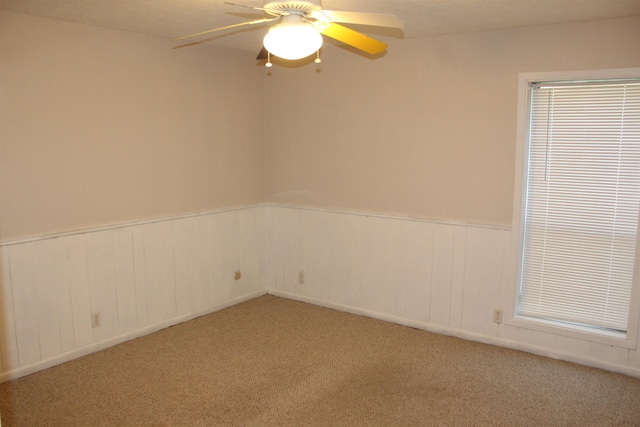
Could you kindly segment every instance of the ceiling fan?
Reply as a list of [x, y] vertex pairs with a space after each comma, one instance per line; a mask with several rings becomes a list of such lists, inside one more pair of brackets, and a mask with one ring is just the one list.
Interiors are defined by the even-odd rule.
[[[353, 24], [401, 29], [405, 26], [402, 21], [395, 16], [387, 14], [326, 10], [321, 9], [320, 1], [288, 1], [266, 2], [263, 7], [256, 7], [227, 2], [224, 4], [263, 11], [267, 17], [213, 29], [173, 39], [177, 41], [198, 37], [222, 30], [258, 24], [274, 24], [269, 29], [263, 40], [264, 46], [258, 55], [256, 59], [267, 59], [266, 66], [271, 66], [270, 55], [274, 55], [283, 59], [293, 60], [307, 57], [319, 51], [323, 41], [322, 35], [332, 38], [369, 54], [374, 55], [384, 52], [387, 48], [387, 44], [339, 24]], [[318, 55], [315, 62], [320, 62]]]

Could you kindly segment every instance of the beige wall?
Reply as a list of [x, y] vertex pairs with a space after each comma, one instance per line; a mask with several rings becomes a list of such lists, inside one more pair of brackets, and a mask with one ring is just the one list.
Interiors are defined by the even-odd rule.
[[499, 225], [511, 225], [514, 165], [518, 73], [523, 72], [640, 66], [640, 18], [540, 27], [392, 42], [386, 57], [374, 61], [330, 44], [324, 49], [323, 62], [290, 69], [276, 66], [266, 74], [249, 53], [201, 45], [172, 51], [170, 42], [159, 38], [0, 12], [0, 241], [91, 227], [269, 201], [273, 202], [422, 217], [427, 219]]
[[173, 44], [164, 39], [4, 12], [0, 12], [0, 180], [1, 185], [0, 238], [7, 240], [116, 223], [264, 202], [263, 71], [247, 53], [201, 45], [172, 51]]
[[523, 72], [609, 68], [640, 66], [640, 17], [619, 20], [537, 27], [394, 42], [383, 59], [371, 60], [332, 46], [326, 48], [322, 64], [293, 69], [275, 68], [267, 80], [267, 199], [273, 202], [424, 217], [428, 219], [511, 226], [515, 155], [517, 91], [518, 73]]

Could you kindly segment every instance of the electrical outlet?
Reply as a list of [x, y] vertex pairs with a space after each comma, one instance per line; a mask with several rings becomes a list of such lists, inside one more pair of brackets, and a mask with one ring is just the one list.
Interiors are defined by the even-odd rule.
[[305, 282], [305, 278], [303, 269], [298, 272], [298, 283], [300, 284], [304, 284]]
[[503, 322], [503, 310], [498, 308], [496, 308], [494, 309], [493, 318], [493, 322], [500, 324]]
[[97, 313], [93, 313], [92, 316], [92, 328], [100, 327], [101, 325], [101, 316], [99, 312]]

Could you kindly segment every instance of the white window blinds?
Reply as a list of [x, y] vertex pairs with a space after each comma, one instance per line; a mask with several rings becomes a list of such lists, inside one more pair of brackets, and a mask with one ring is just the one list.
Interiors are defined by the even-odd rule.
[[528, 147], [528, 160], [523, 218], [523, 237], [518, 310], [521, 315], [621, 331], [627, 331], [636, 247], [640, 201], [640, 80], [619, 81], [539, 83], [531, 85], [530, 124]]

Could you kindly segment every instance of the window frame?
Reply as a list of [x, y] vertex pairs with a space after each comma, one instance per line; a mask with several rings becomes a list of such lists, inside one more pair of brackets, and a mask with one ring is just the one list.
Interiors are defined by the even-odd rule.
[[528, 317], [517, 314], [519, 278], [522, 262], [524, 229], [523, 225], [525, 185], [527, 177], [529, 130], [530, 125], [531, 83], [545, 81], [601, 80], [640, 77], [640, 68], [578, 71], [520, 73], [518, 77], [518, 91], [516, 157], [514, 186], [513, 225], [512, 229], [514, 246], [513, 281], [507, 292], [507, 303], [505, 307], [505, 325], [541, 332], [629, 349], [637, 349], [640, 317], [640, 231], [636, 238], [636, 250], [627, 334], [554, 321]]

